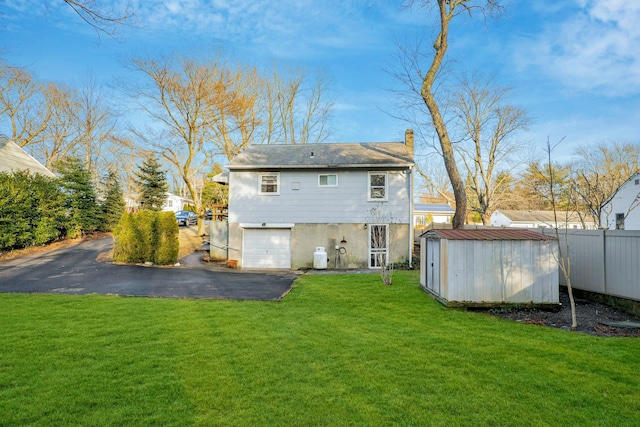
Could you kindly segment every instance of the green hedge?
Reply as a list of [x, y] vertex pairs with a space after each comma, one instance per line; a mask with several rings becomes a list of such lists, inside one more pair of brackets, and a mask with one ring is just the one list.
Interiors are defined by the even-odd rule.
[[136, 213], [125, 212], [114, 231], [114, 261], [136, 263], [152, 262], [161, 265], [174, 264], [177, 260], [179, 250], [178, 227], [174, 212], [162, 212], [143, 210]]
[[57, 180], [40, 175], [23, 172], [7, 173], [3, 171], [0, 175], [0, 251], [15, 249], [45, 244], [60, 239], [66, 232], [67, 225], [65, 199]]

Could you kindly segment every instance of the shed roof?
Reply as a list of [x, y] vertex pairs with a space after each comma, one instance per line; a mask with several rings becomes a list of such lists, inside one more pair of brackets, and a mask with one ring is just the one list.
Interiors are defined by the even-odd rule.
[[408, 167], [414, 164], [411, 152], [403, 142], [387, 142], [385, 143], [334, 143], [312, 144], [277, 144], [251, 145], [227, 164], [227, 168], [231, 170], [243, 170], [272, 168], [276, 169], [349, 168], [382, 167]]
[[53, 173], [15, 143], [3, 135], [0, 135], [0, 172], [27, 171], [50, 177], [56, 177]]
[[475, 229], [471, 230], [463, 229], [448, 229], [430, 230], [423, 235], [428, 238], [437, 238], [451, 240], [538, 240], [543, 241], [552, 240], [556, 240], [556, 237], [528, 230], [511, 228], [503, 229]]

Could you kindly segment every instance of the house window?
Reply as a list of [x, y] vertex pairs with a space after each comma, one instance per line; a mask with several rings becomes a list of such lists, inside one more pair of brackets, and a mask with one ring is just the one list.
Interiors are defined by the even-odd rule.
[[615, 220], [616, 218], [615, 229], [618, 230], [624, 230], [624, 225], [625, 215], [622, 213], [616, 213]]
[[369, 180], [369, 187], [368, 200], [373, 201], [382, 201], [387, 200], [387, 174], [385, 173], [370, 172], [368, 176]]
[[337, 186], [338, 184], [338, 179], [337, 174], [319, 174], [318, 177], [318, 185], [321, 186]]
[[634, 184], [636, 185], [640, 185], [640, 179], [635, 179]]
[[278, 195], [279, 193], [280, 184], [279, 179], [280, 177], [278, 173], [264, 173], [259, 176], [259, 194], [264, 195]]

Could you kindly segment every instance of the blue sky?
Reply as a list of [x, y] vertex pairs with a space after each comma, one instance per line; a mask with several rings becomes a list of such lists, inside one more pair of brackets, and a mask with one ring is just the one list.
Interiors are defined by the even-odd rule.
[[[118, 78], [138, 78], [120, 64], [131, 55], [221, 49], [230, 57], [262, 65], [274, 62], [313, 70], [323, 70], [333, 81], [331, 97], [335, 104], [331, 125], [334, 142], [401, 141], [408, 124], [392, 117], [394, 101], [391, 89], [399, 89], [399, 82], [386, 71], [392, 68], [397, 50], [394, 40], [414, 40], [422, 34], [429, 40], [433, 18], [415, 11], [402, 10], [401, 1], [365, 0], [167, 0], [133, 0], [140, 27], [119, 30], [118, 40], [98, 35], [78, 18], [61, 0], [5, 0], [0, 6], [5, 18], [0, 21], [0, 55], [9, 63], [26, 67], [40, 79], [78, 85], [88, 74], [106, 86]], [[513, 87], [511, 102], [529, 111], [534, 124], [522, 137], [531, 142], [531, 151], [541, 156], [548, 137], [553, 142], [564, 139], [556, 154], [561, 158], [568, 158], [577, 146], [613, 141], [640, 142], [640, 2], [624, 0], [513, 0], [506, 13], [498, 20], [458, 20], [452, 27], [449, 52], [456, 70], [479, 70], [484, 74], [494, 74], [500, 84]], [[116, 9], [120, 1], [99, 0], [97, 4], [113, 4]]]

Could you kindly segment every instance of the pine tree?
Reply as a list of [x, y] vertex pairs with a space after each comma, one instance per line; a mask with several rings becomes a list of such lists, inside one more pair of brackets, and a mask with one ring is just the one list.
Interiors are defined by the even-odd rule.
[[104, 200], [101, 206], [104, 217], [104, 231], [112, 231], [119, 221], [123, 214], [125, 207], [125, 203], [122, 190], [120, 184], [114, 171], [110, 170], [106, 180], [105, 187]]
[[91, 175], [82, 162], [77, 158], [65, 158], [59, 165], [57, 169], [60, 175], [60, 183], [66, 198], [65, 205], [67, 212], [67, 219], [66, 228], [68, 237], [74, 238], [98, 230], [103, 222], [103, 216], [102, 211], [97, 202], [96, 194], [91, 179]]
[[140, 208], [149, 210], [160, 211], [166, 198], [166, 193], [168, 190], [168, 184], [165, 175], [165, 171], [161, 170], [159, 161], [153, 156], [149, 156], [143, 163], [136, 174], [136, 184], [138, 185]]

